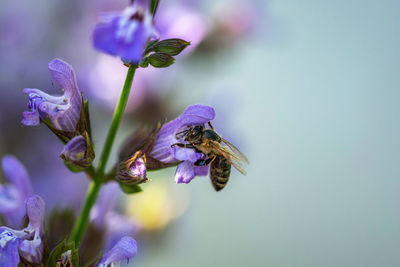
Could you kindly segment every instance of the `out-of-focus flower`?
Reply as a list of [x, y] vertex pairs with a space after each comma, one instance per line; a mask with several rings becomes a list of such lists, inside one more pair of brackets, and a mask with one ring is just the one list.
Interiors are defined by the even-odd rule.
[[153, 18], [149, 9], [149, 0], [135, 0], [132, 5], [125, 9], [123, 13], [115, 13], [105, 14], [100, 17], [101, 21], [96, 24], [93, 33], [93, 44], [96, 49], [108, 54], [121, 57], [125, 61], [136, 64], [141, 60], [147, 42], [154, 32], [153, 25]]
[[132, 219], [125, 216], [114, 211], [120, 194], [120, 190], [118, 184], [112, 182], [103, 186], [101, 190], [100, 195], [96, 203], [91, 212], [90, 217], [97, 229], [101, 229], [101, 231], [105, 233], [105, 239], [104, 250], [108, 250], [116, 244], [118, 240], [127, 235], [131, 236], [135, 234], [138, 229], [138, 225]]
[[52, 96], [45, 93], [38, 89], [33, 89], [27, 88], [23, 90], [29, 97], [28, 108], [31, 110], [23, 112], [22, 124], [29, 126], [35, 126], [48, 117], [51, 122], [56, 129], [69, 132], [75, 131], [75, 128], [79, 118], [82, 100], [80, 91], [76, 82], [76, 77], [73, 68], [67, 63], [59, 59], [55, 59], [49, 62], [48, 67], [54, 80], [61, 86], [64, 91], [63, 96]]
[[43, 230], [43, 220], [45, 204], [43, 200], [38, 195], [34, 195], [26, 200], [26, 215], [28, 216], [29, 222], [27, 227], [21, 230], [16, 230], [6, 227], [0, 227], [0, 265], [14, 267], [18, 266], [20, 260], [19, 256], [20, 256], [30, 263], [39, 264], [41, 263], [43, 255], [43, 244], [42, 240], [44, 231]]
[[127, 262], [137, 254], [137, 244], [136, 242], [133, 238], [126, 236], [122, 238], [121, 238], [115, 246], [102, 257], [100, 261], [97, 265], [99, 267], [115, 266], [119, 266], [122, 261], [126, 260]]
[[180, 162], [178, 165], [175, 175], [175, 179], [176, 183], [189, 183], [194, 177], [198, 175], [200, 176], [207, 175], [208, 170], [208, 166], [199, 167], [193, 164], [198, 160], [204, 158], [203, 153], [198, 153], [194, 150], [189, 148], [183, 148], [171, 145], [183, 142], [175, 135], [189, 125], [191, 126], [202, 125], [214, 119], [215, 115], [215, 111], [212, 107], [204, 105], [192, 105], [187, 108], [178, 118], [163, 125], [158, 134], [151, 152], [148, 156], [164, 163]]
[[2, 162], [2, 166], [6, 179], [11, 183], [4, 185], [0, 185], [0, 212], [3, 216], [5, 220], [7, 225], [11, 227], [17, 228], [21, 227], [22, 220], [25, 214], [25, 206], [24, 204], [27, 198], [33, 194], [33, 193], [29, 176], [25, 168], [15, 157], [8, 155], [3, 158]]
[[[128, 216], [135, 219], [142, 229], [146, 231], [157, 231], [161, 230], [174, 220], [183, 214], [189, 205], [189, 196], [185, 188], [168, 185], [164, 177], [156, 177], [156, 182], [147, 184], [145, 190], [139, 194], [129, 195], [126, 202], [125, 211]], [[165, 174], [155, 174], [160, 176]]]
[[155, 25], [159, 34], [161, 39], [178, 38], [185, 40], [190, 42], [192, 44], [182, 53], [184, 54], [194, 50], [199, 43], [203, 40], [208, 31], [208, 27], [207, 23], [205, 19], [202, 15], [190, 8], [186, 7], [183, 5], [172, 5], [169, 3], [161, 7], [164, 12], [158, 12], [155, 17]]

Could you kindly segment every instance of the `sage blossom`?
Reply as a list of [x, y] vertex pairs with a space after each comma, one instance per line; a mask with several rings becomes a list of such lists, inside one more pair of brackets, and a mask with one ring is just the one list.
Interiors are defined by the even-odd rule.
[[15, 157], [8, 155], [3, 157], [2, 162], [2, 166], [5, 177], [9, 183], [7, 184], [0, 184], [0, 213], [3, 217], [5, 221], [8, 226], [17, 228], [21, 226], [22, 220], [25, 214], [25, 202], [27, 198], [33, 194], [33, 192], [29, 176], [24, 166]]
[[159, 125], [148, 134], [144, 130], [136, 132], [126, 143], [120, 154], [121, 161], [117, 175], [120, 182], [131, 184], [137, 184], [148, 181], [146, 177], [146, 170], [151, 170], [164, 168], [177, 165], [175, 176], [176, 183], [189, 183], [195, 176], [204, 176], [208, 174], [209, 166], [196, 166], [195, 162], [199, 160], [204, 160], [206, 155], [195, 150], [196, 149], [176, 146], [174, 144], [187, 142], [176, 134], [190, 126], [204, 125], [214, 119], [215, 115], [215, 111], [212, 107], [204, 105], [191, 105], [182, 114], [175, 119], [163, 125]]
[[137, 245], [136, 241], [132, 238], [128, 236], [124, 236], [126, 237], [121, 238], [116, 245], [103, 256], [100, 261], [97, 265], [97, 267], [118, 266], [119, 266], [121, 262], [125, 260], [128, 262], [133, 257], [137, 254]]
[[96, 25], [93, 32], [93, 44], [95, 49], [108, 54], [121, 57], [125, 61], [137, 64], [142, 58], [145, 47], [149, 39], [154, 34], [153, 19], [150, 9], [150, 4], [148, 0], [136, 0], [121, 13], [108, 13], [100, 16], [100, 20]]
[[44, 233], [43, 226], [43, 221], [45, 204], [41, 197], [37, 195], [33, 195], [26, 200], [26, 214], [29, 220], [28, 226], [21, 230], [17, 230], [4, 226], [0, 227], [0, 266], [4, 266], [17, 267], [20, 261], [20, 257], [24, 258], [27, 262], [35, 264], [40, 264], [42, 261], [44, 245], [42, 241]]
[[72, 67], [64, 61], [60, 59], [54, 59], [48, 63], [48, 67], [54, 80], [62, 87], [64, 94], [60, 96], [52, 96], [38, 89], [26, 88], [24, 89], [24, 93], [28, 94], [29, 99], [28, 106], [29, 111], [22, 112], [22, 124], [29, 126], [36, 126], [40, 124], [41, 120], [48, 118], [52, 124], [56, 129], [68, 132], [74, 132], [79, 118], [82, 100], [80, 91], [77, 85], [75, 73]]

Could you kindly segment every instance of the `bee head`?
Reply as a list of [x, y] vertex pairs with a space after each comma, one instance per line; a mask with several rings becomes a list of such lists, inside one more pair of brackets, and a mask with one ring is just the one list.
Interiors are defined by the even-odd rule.
[[202, 136], [204, 130], [204, 126], [200, 125], [192, 127], [189, 128], [185, 138], [185, 141], [187, 141], [191, 142], [200, 140]]

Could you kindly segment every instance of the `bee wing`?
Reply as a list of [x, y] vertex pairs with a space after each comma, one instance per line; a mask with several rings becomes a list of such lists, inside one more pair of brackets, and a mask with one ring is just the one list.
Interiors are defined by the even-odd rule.
[[242, 165], [242, 162], [248, 162], [247, 158], [236, 148], [234, 149], [227, 145], [222, 146], [221, 144], [214, 142], [211, 145], [215, 151], [222, 156], [227, 159], [230, 164], [232, 165], [240, 172], [244, 175], [246, 175], [246, 172]]
[[234, 154], [237, 159], [238, 157], [238, 160], [246, 162], [248, 165], [249, 163], [249, 161], [247, 157], [236, 147], [228, 141], [226, 139], [222, 138], [222, 142], [227, 146], [229, 147], [232, 152], [233, 156]]

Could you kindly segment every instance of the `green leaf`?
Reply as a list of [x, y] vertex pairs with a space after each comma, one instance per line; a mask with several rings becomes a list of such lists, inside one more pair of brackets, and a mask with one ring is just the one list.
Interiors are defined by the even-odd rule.
[[180, 54], [186, 47], [190, 45], [190, 42], [185, 41], [181, 39], [175, 39], [168, 39], [160, 41], [152, 46], [152, 51], [160, 53], [166, 53], [170, 55], [171, 56], [175, 56]]
[[132, 185], [121, 183], [120, 184], [121, 190], [125, 193], [127, 194], [131, 194], [138, 193], [142, 191], [141, 187], [137, 185]]
[[147, 56], [146, 58], [144, 58], [139, 62], [139, 66], [143, 68], [144, 68], [148, 67], [149, 63], [149, 60]]
[[151, 4], [150, 8], [151, 12], [153, 15], [153, 17], [157, 9], [159, 2], [159, 0], [151, 0]]
[[166, 53], [155, 53], [153, 54], [152, 54], [148, 57], [149, 61], [150, 64], [154, 67], [158, 68], [162, 68], [167, 67], [174, 63], [174, 58], [168, 54]]

